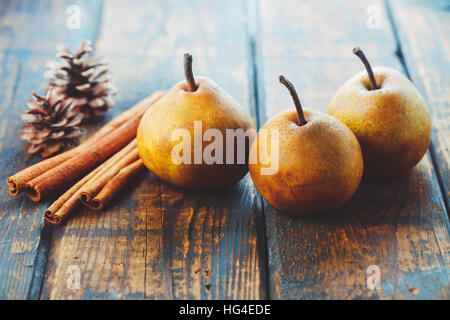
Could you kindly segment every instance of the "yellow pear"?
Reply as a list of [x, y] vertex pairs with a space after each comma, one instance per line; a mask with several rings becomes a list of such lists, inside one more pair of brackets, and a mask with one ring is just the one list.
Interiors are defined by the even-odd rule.
[[[302, 108], [297, 93], [291, 83], [280, 75], [280, 81], [289, 89], [297, 110], [284, 110], [266, 122], [259, 132], [251, 147], [249, 169], [252, 178], [257, 189], [272, 206], [281, 211], [296, 215], [302, 215], [334, 209], [344, 204], [356, 191], [360, 183], [363, 171], [363, 162], [360, 146], [354, 134], [340, 121], [322, 112]], [[278, 170], [269, 175], [262, 170], [269, 165], [274, 166], [261, 154], [261, 150], [270, 150], [272, 154], [269, 158], [273, 161], [278, 161]], [[278, 135], [278, 139], [271, 139], [274, 134]]]
[[[248, 170], [248, 150], [252, 134], [255, 135], [253, 122], [250, 116], [232, 96], [209, 78], [199, 76], [194, 78], [192, 71], [192, 55], [186, 54], [184, 58], [184, 63], [186, 79], [178, 83], [150, 108], [144, 115], [140, 123], [137, 134], [137, 143], [140, 156], [147, 168], [160, 178], [169, 183], [186, 189], [199, 190], [220, 189], [234, 184], [244, 177]], [[247, 133], [242, 151], [237, 146], [240, 141], [236, 138], [226, 140], [228, 131], [235, 132], [240, 130]], [[230, 146], [230, 140], [234, 140], [234, 146]]]
[[422, 158], [426, 152], [430, 143], [431, 129], [430, 117], [424, 100], [414, 85], [404, 75], [397, 71], [386, 67], [376, 67], [372, 69], [364, 54], [358, 47], [352, 51], [360, 57], [366, 67], [366, 71], [358, 73], [341, 86], [330, 102], [327, 113], [342, 121], [353, 131], [360, 143], [364, 158], [365, 175], [375, 178], [381, 178], [399, 175], [405, 173], [417, 164]]

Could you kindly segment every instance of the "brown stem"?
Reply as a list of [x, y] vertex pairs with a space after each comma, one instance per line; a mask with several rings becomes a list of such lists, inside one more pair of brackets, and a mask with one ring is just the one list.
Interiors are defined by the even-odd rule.
[[299, 98], [295, 89], [291, 82], [288, 80], [282, 75], [280, 75], [279, 78], [279, 82], [285, 85], [289, 91], [294, 102], [297, 111], [298, 117], [298, 122], [299, 126], [305, 125], [307, 122], [305, 118], [301, 104]]
[[190, 54], [186, 53], [184, 55], [184, 64], [185, 74], [187, 85], [188, 91], [192, 92], [197, 90], [198, 86], [195, 82], [192, 69], [192, 57]]
[[374, 90], [378, 89], [378, 87], [374, 76], [373, 71], [368, 61], [363, 52], [359, 47], [355, 47], [353, 50], [353, 53], [359, 57], [362, 61], [364, 64], [366, 69], [369, 76], [370, 81], [371, 85], [371, 89], [369, 90]]

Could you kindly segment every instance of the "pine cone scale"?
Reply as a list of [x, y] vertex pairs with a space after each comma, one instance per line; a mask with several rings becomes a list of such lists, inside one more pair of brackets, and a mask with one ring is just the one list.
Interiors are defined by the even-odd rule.
[[29, 143], [27, 151], [31, 154], [40, 153], [42, 157], [48, 157], [76, 145], [81, 135], [85, 132], [80, 126], [83, 120], [101, 115], [114, 105], [112, 97], [116, 92], [115, 87], [109, 84], [109, 73], [106, 60], [101, 57], [90, 58], [89, 54], [92, 50], [91, 41], [84, 41], [78, 50], [72, 52], [66, 45], [58, 45], [56, 55], [60, 62], [51, 61], [46, 63], [46, 69], [44, 76], [47, 81], [45, 95], [41, 96], [35, 92], [32, 92], [33, 99], [26, 100], [27, 110], [21, 114], [21, 119], [26, 123], [22, 128], [20, 138]]
[[[115, 90], [105, 84], [109, 81], [107, 63], [105, 59], [101, 57], [90, 58], [88, 54], [92, 52], [92, 46], [90, 41], [85, 41], [74, 54], [65, 46], [58, 47], [57, 57], [61, 59], [60, 63], [51, 62], [46, 65], [48, 69], [45, 76], [51, 86], [58, 87], [61, 95], [71, 99], [75, 103], [79, 113], [83, 114], [84, 119], [100, 115], [114, 105], [109, 97], [115, 94]], [[101, 105], [97, 99], [103, 99]]]
[[[35, 100], [29, 103], [34, 107], [24, 112], [21, 117], [25, 124], [22, 129], [20, 138], [28, 142], [28, 153], [33, 154], [40, 152], [42, 157], [47, 157], [75, 145], [83, 130], [78, 127], [82, 119], [82, 115], [78, 113], [69, 115], [73, 107], [71, 103], [66, 101], [52, 88], [49, 88], [44, 97], [34, 94]], [[36, 112], [36, 110], [42, 111], [45, 110], [45, 113], [41, 112]]]

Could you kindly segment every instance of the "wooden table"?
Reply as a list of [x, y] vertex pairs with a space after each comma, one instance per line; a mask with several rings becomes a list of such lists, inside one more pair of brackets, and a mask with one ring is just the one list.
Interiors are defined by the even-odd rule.
[[[217, 1], [201, 0], [143, 1], [40, 1], [2, 1], [0, 5], [0, 209], [0, 298], [5, 299], [248, 299], [449, 299], [449, 197], [450, 131], [449, 110], [450, 84], [449, 1], [362, 0], [316, 1]], [[112, 82], [119, 88], [116, 107], [97, 123], [86, 125], [91, 132], [154, 90], [168, 89], [183, 77], [182, 56], [186, 50], [194, 55], [194, 73], [210, 76], [241, 102], [259, 126], [280, 110], [293, 107], [286, 90], [276, 80], [281, 73], [293, 81], [300, 93], [304, 106], [324, 111], [332, 95], [342, 83], [364, 67], [351, 52], [354, 45], [363, 48], [373, 65], [385, 65], [400, 70], [409, 76], [427, 100], [433, 123], [432, 142], [428, 153], [408, 175], [386, 181], [364, 181], [356, 195], [342, 208], [315, 218], [295, 218], [280, 214], [262, 199], [248, 176], [236, 185], [223, 192], [187, 192], [166, 184], [147, 171], [135, 181], [103, 212], [80, 209], [65, 226], [44, 224], [43, 213], [51, 201], [35, 204], [23, 195], [11, 197], [5, 182], [7, 177], [38, 160], [26, 155], [26, 147], [17, 134], [22, 124], [19, 117], [32, 90], [40, 90], [46, 61], [54, 59], [56, 44], [65, 43], [74, 49], [85, 39], [93, 40], [96, 55], [108, 57], [113, 74]], [[81, 29], [67, 29], [67, 7], [75, 3], [81, 10]], [[367, 267], [377, 265], [381, 273], [380, 289], [367, 287]], [[74, 269], [80, 271], [80, 289], [68, 288], [67, 281]]]

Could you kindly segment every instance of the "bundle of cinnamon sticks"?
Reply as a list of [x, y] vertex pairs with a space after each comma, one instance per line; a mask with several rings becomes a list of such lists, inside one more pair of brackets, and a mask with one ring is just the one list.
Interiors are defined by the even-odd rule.
[[25, 191], [30, 199], [36, 202], [61, 193], [66, 190], [45, 212], [45, 218], [56, 225], [63, 222], [74, 209], [81, 203], [94, 210], [101, 210], [143, 167], [143, 163], [139, 157], [136, 142], [136, 134], [140, 120], [147, 109], [162, 96], [163, 92], [156, 92], [138, 103], [109, 122], [83, 143], [77, 147], [56, 156], [42, 161], [15, 174], [7, 179], [11, 195], [17, 195]]

